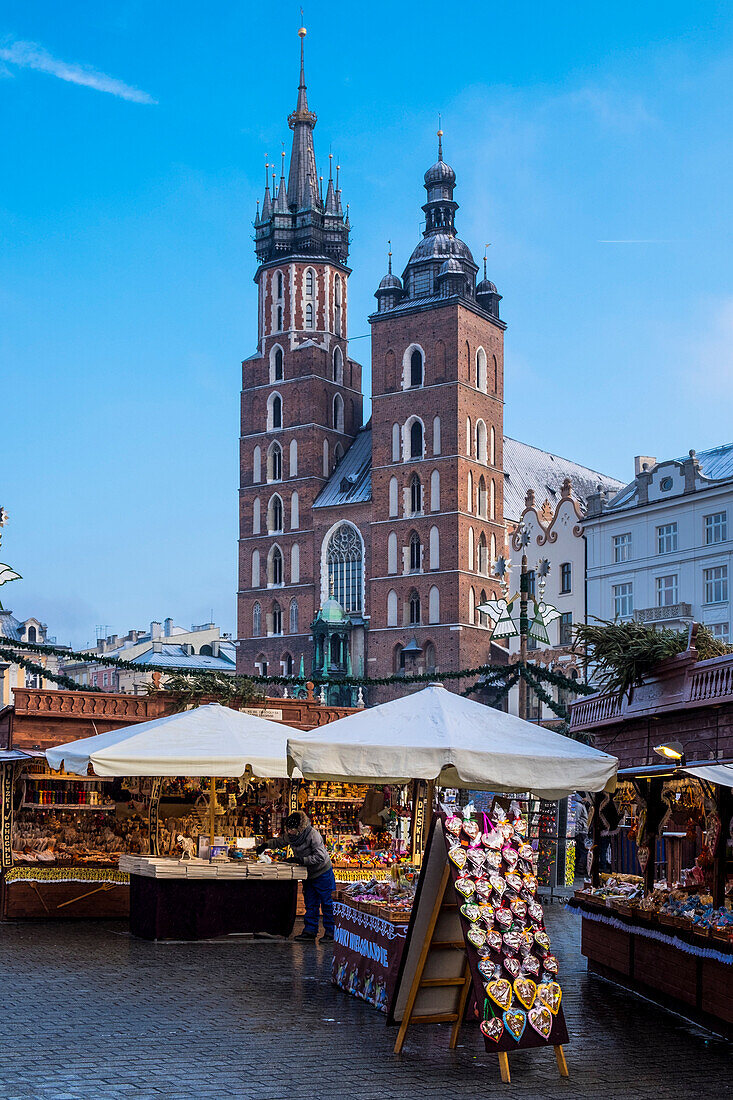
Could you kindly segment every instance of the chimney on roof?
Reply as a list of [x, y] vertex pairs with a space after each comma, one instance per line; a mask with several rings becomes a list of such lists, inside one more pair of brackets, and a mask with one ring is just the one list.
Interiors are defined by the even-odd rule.
[[[158, 639], [152, 641], [152, 652], [155, 654], [162, 654], [162, 641]], [[159, 626], [161, 624], [155, 624]]]
[[162, 636], [162, 624], [158, 621], [151, 621], [150, 626], [150, 630], [151, 640], [155, 641], [160, 639]]
[[634, 461], [635, 471], [635, 478], [646, 469], [651, 470], [657, 463], [656, 457], [639, 455], [635, 457]]
[[211, 656], [218, 658], [220, 654], [220, 643], [218, 639], [211, 641]]
[[164, 620], [164, 633], [165, 637], [169, 637], [172, 635], [173, 623], [173, 619], [169, 617]]

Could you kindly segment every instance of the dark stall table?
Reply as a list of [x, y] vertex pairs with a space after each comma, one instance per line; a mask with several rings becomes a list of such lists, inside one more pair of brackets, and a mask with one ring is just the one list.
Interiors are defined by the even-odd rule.
[[238, 933], [267, 933], [287, 937], [292, 931], [296, 914], [298, 880], [307, 877], [305, 868], [290, 864], [255, 864], [194, 860], [179, 860], [148, 856], [122, 856], [119, 869], [130, 874], [130, 930], [132, 935], [149, 940], [198, 940]]

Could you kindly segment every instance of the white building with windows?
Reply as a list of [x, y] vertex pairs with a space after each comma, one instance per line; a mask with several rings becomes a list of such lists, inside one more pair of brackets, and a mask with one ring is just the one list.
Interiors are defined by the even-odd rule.
[[612, 497], [601, 491], [589, 496], [584, 525], [587, 547], [587, 594], [588, 614], [604, 620], [637, 618], [641, 622], [680, 629], [695, 620], [708, 626], [714, 634], [728, 641], [731, 635], [730, 585], [733, 575], [733, 442], [697, 454], [692, 450], [686, 458], [657, 462], [655, 458], [639, 457], [635, 460], [635, 479]]

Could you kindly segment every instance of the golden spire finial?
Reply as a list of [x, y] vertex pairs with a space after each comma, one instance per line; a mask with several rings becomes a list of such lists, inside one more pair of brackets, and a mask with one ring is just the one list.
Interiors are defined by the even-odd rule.
[[438, 158], [441, 162], [443, 158], [442, 141], [443, 134], [442, 125], [442, 117], [439, 112], [439, 123], [437, 132], [438, 140]]
[[388, 270], [389, 274], [392, 274], [392, 259], [391, 240], [388, 240], [388, 249], [389, 247], [388, 256]]

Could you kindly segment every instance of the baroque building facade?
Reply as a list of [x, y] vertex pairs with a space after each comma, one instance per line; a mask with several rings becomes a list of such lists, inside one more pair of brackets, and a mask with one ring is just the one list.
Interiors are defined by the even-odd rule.
[[[372, 330], [372, 418], [362, 425], [361, 368], [348, 351], [349, 218], [331, 162], [325, 193], [317, 172], [313, 138], [316, 117], [307, 104], [301, 28], [301, 65], [297, 104], [288, 121], [293, 134], [289, 168], [267, 174], [263, 201], [255, 219], [258, 301], [257, 352], [244, 362], [241, 406], [238, 623], [238, 672], [277, 675], [363, 675], [380, 678], [402, 672], [459, 670], [506, 657], [506, 650], [492, 651], [487, 620], [476, 608], [499, 592], [490, 565], [505, 548], [504, 493], [533, 478], [532, 448], [510, 440], [514, 478], [505, 465], [503, 424], [505, 323], [500, 316], [501, 295], [478, 266], [456, 230], [455, 171], [444, 161], [440, 130], [437, 161], [425, 172], [425, 228], [400, 277], [389, 269], [376, 290], [377, 308], [369, 319]], [[353, 703], [353, 694], [334, 685], [326, 693], [330, 703]], [[370, 691], [369, 703], [394, 694], [394, 686]], [[556, 478], [567, 476], [558, 458]]]

